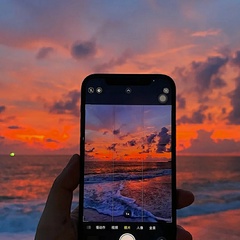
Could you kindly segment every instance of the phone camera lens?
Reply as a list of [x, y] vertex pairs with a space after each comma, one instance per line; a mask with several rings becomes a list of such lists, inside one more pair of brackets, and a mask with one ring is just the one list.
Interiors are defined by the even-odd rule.
[[158, 98], [159, 102], [162, 103], [166, 103], [167, 101], [167, 96], [164, 94], [160, 94]]

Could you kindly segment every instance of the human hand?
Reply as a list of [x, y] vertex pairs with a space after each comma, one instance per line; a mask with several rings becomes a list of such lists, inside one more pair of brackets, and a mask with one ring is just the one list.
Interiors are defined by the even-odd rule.
[[79, 183], [80, 175], [80, 159], [79, 155], [75, 154], [71, 158], [69, 162], [58, 177], [55, 180], [51, 189], [43, 212], [38, 225], [35, 237], [35, 240], [77, 240], [77, 224], [78, 220], [76, 216], [78, 212], [76, 209], [71, 215], [71, 207], [73, 192], [77, 187]]
[[[69, 162], [54, 182], [49, 194], [46, 204], [38, 225], [37, 230], [35, 237], [35, 240], [77, 240], [78, 238], [77, 223], [78, 225], [78, 209], [75, 209], [71, 214], [71, 207], [73, 192], [77, 187], [79, 183], [80, 175], [80, 159], [79, 155], [75, 154], [71, 158]], [[183, 190], [177, 190], [177, 208], [180, 209], [189, 205], [193, 202], [194, 198], [193, 193]], [[191, 240], [192, 238], [191, 234], [185, 230], [181, 226], [177, 226], [177, 240]]]
[[[194, 200], [194, 196], [193, 193], [190, 192], [185, 190], [179, 189], [177, 189], [177, 209], [180, 209], [188, 206], [192, 204]], [[192, 240], [192, 235], [182, 227], [178, 225], [177, 228], [177, 240]]]

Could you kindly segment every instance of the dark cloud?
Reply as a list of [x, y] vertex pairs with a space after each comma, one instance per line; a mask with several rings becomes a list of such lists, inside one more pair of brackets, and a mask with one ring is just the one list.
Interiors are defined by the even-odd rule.
[[192, 139], [190, 142], [190, 147], [186, 148], [179, 153], [198, 154], [222, 154], [227, 153], [225, 154], [234, 153], [239, 153], [240, 147], [240, 142], [235, 141], [231, 139], [220, 139], [216, 140], [216, 141], [211, 138], [211, 135], [214, 133], [203, 130], [198, 130], [198, 135], [196, 139]]
[[51, 106], [49, 110], [51, 113], [64, 114], [71, 114], [75, 116], [79, 116], [79, 111], [80, 113], [79, 107], [80, 91], [76, 90], [72, 90], [74, 91], [70, 91], [65, 97], [64, 95], [64, 100], [60, 100], [56, 102]]
[[240, 76], [236, 79], [237, 85], [236, 89], [229, 94], [231, 106], [232, 106], [232, 110], [229, 114], [228, 119], [230, 124], [240, 124], [240, 91]]
[[124, 134], [120, 136], [119, 137], [120, 140], [124, 140], [125, 138], [129, 136], [129, 133], [125, 133], [127, 134]]
[[[214, 81], [214, 78], [216, 78], [218, 73], [221, 68], [222, 67], [227, 63], [228, 59], [227, 57], [221, 57], [217, 56], [215, 57], [208, 57], [206, 61], [204, 62], [192, 62], [191, 67], [193, 72], [195, 76], [197, 86], [197, 90], [204, 91], [209, 89], [212, 81]], [[216, 85], [216, 80], [215, 82], [215, 87]], [[222, 86], [222, 81], [221, 84]]]
[[86, 150], [84, 151], [88, 153], [89, 153], [93, 152], [95, 148], [93, 147], [92, 149]]
[[44, 47], [40, 49], [39, 50], [36, 56], [37, 59], [44, 59], [48, 57], [53, 51], [54, 49], [51, 47]]
[[150, 153], [150, 151], [151, 150], [148, 149], [144, 150], [140, 152], [139, 153], [139, 154]]
[[186, 99], [179, 94], [177, 96], [177, 100], [178, 108], [181, 109], [185, 109], [186, 105]]
[[10, 125], [12, 126], [8, 126], [8, 128], [13, 130], [17, 129], [21, 129], [21, 127], [16, 125]]
[[201, 105], [198, 110], [193, 112], [192, 114], [193, 115], [189, 117], [186, 115], [184, 115], [179, 119], [177, 121], [178, 124], [183, 124], [181, 123], [186, 124], [186, 123], [193, 124], [198, 124], [203, 123], [206, 118], [205, 113], [204, 115], [204, 111], [209, 107], [202, 105]]
[[0, 136], [0, 140], [4, 140], [6, 138], [4, 136]]
[[4, 112], [6, 109], [7, 108], [3, 105], [1, 105], [0, 108], [0, 113]]
[[71, 48], [71, 52], [72, 56], [76, 59], [83, 59], [87, 57], [91, 57], [95, 55], [97, 51], [96, 45], [95, 41], [87, 41], [83, 42], [77, 41], [79, 42], [74, 43]]
[[120, 134], [120, 129], [115, 129], [117, 130], [113, 130], [113, 134], [116, 135]]
[[128, 145], [131, 146], [135, 146], [137, 142], [135, 141], [137, 140], [130, 140], [129, 142], [128, 140]]
[[163, 127], [159, 133], [158, 135], [159, 139], [158, 143], [157, 144], [157, 148], [156, 152], [158, 153], [162, 153], [168, 150], [166, 147], [166, 145], [170, 143], [171, 139], [171, 135], [168, 134], [169, 130], [165, 127]]
[[155, 143], [155, 137], [158, 135], [155, 133], [150, 134], [152, 135], [147, 136], [147, 142], [148, 144]]
[[59, 141], [49, 138], [48, 138], [44, 140], [47, 142], [50, 143], [59, 143]]
[[240, 50], [239, 50], [235, 52], [235, 56], [233, 57], [232, 62], [239, 67], [240, 65]]
[[107, 146], [107, 150], [116, 151], [116, 145], [118, 144], [114, 143], [112, 144], [108, 147]]
[[221, 78], [219, 77], [217, 77], [213, 79], [212, 82], [212, 87], [215, 88], [221, 88], [225, 86], [226, 86], [226, 82]]

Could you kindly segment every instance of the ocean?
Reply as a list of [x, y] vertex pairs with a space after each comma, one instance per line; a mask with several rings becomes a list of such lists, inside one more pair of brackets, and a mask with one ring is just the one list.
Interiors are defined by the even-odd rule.
[[[240, 235], [240, 230], [235, 227], [239, 225], [240, 215], [240, 157], [202, 157], [190, 156], [184, 157], [177, 157], [177, 187], [189, 190], [193, 192], [195, 196], [195, 201], [193, 205], [187, 208], [178, 211], [178, 222], [191, 231], [195, 240], [208, 239], [206, 240], [225, 239], [232, 240], [239, 239]], [[33, 239], [40, 216], [53, 181], [69, 160], [70, 156], [0, 156], [0, 240], [21, 239]], [[78, 197], [77, 189], [74, 194], [73, 204], [72, 208], [77, 207]], [[160, 177], [158, 172], [155, 179]]]
[[[171, 223], [171, 203], [171, 162], [153, 162], [131, 161], [87, 161], [85, 165], [86, 170], [84, 179], [85, 183], [84, 196], [84, 209], [87, 209], [84, 213], [85, 221], [102, 222], [124, 222], [128, 221], [149, 222], [156, 222], [160, 219]], [[99, 214], [97, 218], [92, 216], [88, 209], [94, 210], [96, 210]], [[127, 210], [132, 217], [125, 218], [123, 213]]]

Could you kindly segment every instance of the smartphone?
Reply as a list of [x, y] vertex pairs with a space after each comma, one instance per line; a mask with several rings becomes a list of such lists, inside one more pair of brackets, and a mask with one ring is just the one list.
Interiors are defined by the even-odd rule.
[[169, 76], [158, 74], [93, 74], [84, 79], [81, 90], [81, 137], [80, 141], [81, 169], [79, 210], [79, 239], [84, 240], [165, 240], [176, 239], [176, 171], [175, 144], [176, 140], [175, 119], [176, 97], [174, 81]]

